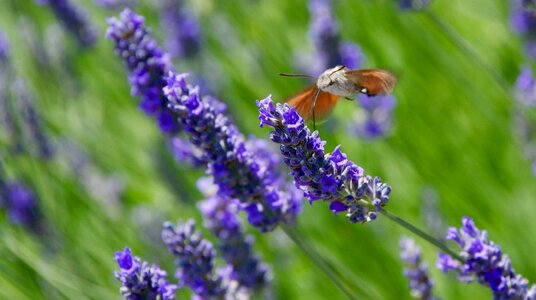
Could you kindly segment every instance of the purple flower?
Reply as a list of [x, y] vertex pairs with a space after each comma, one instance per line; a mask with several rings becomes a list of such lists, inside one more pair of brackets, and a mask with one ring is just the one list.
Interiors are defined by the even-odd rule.
[[170, 109], [176, 114], [184, 130], [190, 137], [192, 144], [202, 151], [208, 165], [208, 173], [214, 177], [215, 182], [218, 186], [218, 196], [228, 199], [235, 199], [239, 201], [241, 208], [247, 212], [249, 222], [264, 232], [269, 231], [276, 227], [279, 222], [289, 223], [293, 222], [299, 210], [297, 206], [295, 197], [291, 194], [282, 192], [283, 188], [278, 181], [273, 178], [274, 174], [267, 168], [268, 162], [263, 155], [254, 155], [245, 143], [243, 138], [234, 125], [221, 111], [214, 98], [208, 101], [201, 98], [198, 87], [192, 87], [185, 82], [186, 74], [176, 74], [171, 71], [168, 80], [168, 84], [163, 90], [169, 101]]
[[416, 245], [413, 239], [406, 237], [402, 237], [400, 240], [401, 251], [400, 256], [405, 265], [404, 274], [409, 280], [410, 290], [412, 296], [417, 299], [428, 300], [436, 299], [432, 295], [433, 283], [428, 272], [428, 265], [422, 261], [422, 256], [420, 247]]
[[174, 57], [183, 57], [190, 58], [196, 56], [199, 52], [201, 48], [201, 30], [197, 20], [192, 12], [186, 5], [183, 0], [161, 0], [161, 20], [162, 26], [167, 32], [167, 38], [165, 44], [167, 51]]
[[330, 208], [335, 211], [342, 211], [346, 206], [347, 218], [353, 223], [370, 221], [376, 219], [377, 213], [389, 201], [390, 187], [382, 182], [378, 177], [365, 176], [362, 168], [348, 160], [346, 155], [340, 151], [340, 146], [337, 146], [331, 154], [325, 154], [324, 149], [325, 142], [320, 139], [316, 130], [313, 134], [304, 124], [304, 120], [298, 115], [296, 111], [287, 104], [280, 104], [274, 105], [270, 95], [265, 99], [257, 101], [260, 123], [261, 127], [266, 125], [274, 129], [269, 136], [271, 140], [280, 145], [280, 150], [284, 161], [290, 169], [290, 173], [294, 178], [294, 184], [305, 193], [310, 202], [321, 200], [330, 202]]
[[185, 163], [193, 167], [199, 167], [207, 165], [202, 152], [202, 151], [188, 141], [180, 137], [175, 137], [171, 139], [171, 150], [175, 158], [178, 162]]
[[366, 139], [372, 139], [385, 136], [390, 130], [392, 126], [392, 113], [396, 103], [395, 98], [390, 95], [375, 97], [370, 97], [362, 94], [357, 97], [360, 104], [361, 110], [357, 114], [353, 123], [351, 123], [348, 129], [350, 133]]
[[135, 5], [137, 1], [138, 0], [94, 0], [95, 4], [102, 7], [106, 9], [117, 9], [123, 7], [131, 7]]
[[24, 185], [18, 182], [8, 182], [0, 185], [0, 195], [2, 199], [0, 205], [6, 208], [9, 221], [15, 224], [22, 225], [35, 230], [38, 223], [37, 203], [36, 199], [32, 191]]
[[253, 236], [246, 236], [243, 231], [237, 216], [239, 210], [236, 202], [230, 201], [216, 195], [217, 188], [211, 183], [209, 178], [203, 178], [198, 181], [198, 186], [207, 198], [200, 203], [199, 207], [204, 217], [204, 224], [218, 239], [218, 248], [222, 257], [227, 263], [231, 267], [228, 273], [229, 278], [238, 282], [240, 286], [253, 290], [260, 289], [267, 285], [269, 281], [269, 274], [268, 267], [260, 262], [259, 258], [254, 254], [252, 248], [253, 240]]
[[39, 155], [44, 158], [49, 158], [53, 156], [54, 152], [51, 144], [44, 130], [40, 116], [23, 82], [19, 80], [15, 83], [14, 88], [17, 95], [18, 101], [20, 104], [24, 118], [24, 124], [30, 138], [29, 142], [37, 144], [37, 150]]
[[144, 25], [144, 18], [136, 14], [128, 9], [124, 9], [119, 18], [108, 18], [109, 27], [106, 33], [107, 38], [116, 42], [115, 50], [117, 55], [122, 58], [129, 71], [129, 81], [131, 84], [131, 94], [141, 98], [140, 107], [146, 114], [154, 117], [162, 131], [168, 135], [172, 135], [178, 132], [179, 128], [178, 123], [172, 112], [167, 108], [167, 100], [163, 94], [162, 89], [166, 83], [164, 77], [172, 67], [169, 58], [158, 46], [155, 40], [150, 36], [149, 32]]
[[431, 0], [398, 0], [399, 8], [403, 10], [415, 10], [422, 9], [429, 5], [430, 1]]
[[180, 223], [175, 227], [169, 222], [165, 222], [162, 237], [169, 250], [175, 257], [178, 268], [176, 276], [179, 280], [181, 285], [187, 285], [201, 299], [210, 299], [224, 296], [226, 292], [226, 288], [222, 285], [222, 278], [214, 272], [214, 262], [215, 252], [211, 243], [203, 239], [199, 231], [195, 231], [195, 224], [192, 219], [185, 223]]
[[9, 56], [9, 44], [6, 38], [2, 32], [0, 32], [0, 63], [3, 63], [7, 61]]
[[96, 31], [88, 22], [85, 14], [81, 10], [68, 0], [37, 0], [36, 2], [50, 6], [57, 18], [63, 25], [65, 29], [72, 33], [77, 38], [80, 45], [84, 47], [91, 47], [96, 41]]
[[526, 68], [521, 71], [516, 81], [516, 98], [518, 102], [524, 105], [529, 107], [536, 106], [536, 88], [535, 79], [532, 71], [530, 68]]
[[139, 257], [133, 257], [130, 249], [127, 247], [122, 251], [115, 252], [115, 259], [119, 267], [119, 271], [114, 272], [115, 276], [122, 284], [120, 291], [124, 299], [133, 300], [153, 299], [170, 300], [174, 300], [177, 286], [168, 283], [166, 279], [167, 273], [154, 264], [150, 266], [147, 262], [142, 262]]
[[441, 253], [438, 256], [437, 267], [444, 272], [455, 270], [459, 275], [459, 279], [463, 282], [470, 282], [477, 279], [480, 284], [488, 286], [493, 292], [494, 299], [535, 299], [536, 284], [529, 289], [529, 284], [527, 280], [520, 275], [516, 275], [515, 272], [507, 255], [503, 255], [500, 247], [488, 239], [487, 232], [476, 227], [472, 219], [468, 217], [463, 217], [462, 222], [463, 226], [459, 229], [453, 228], [449, 229], [446, 239], [456, 242], [461, 247], [460, 256], [464, 259], [464, 263], [455, 260], [447, 254]]
[[316, 50], [317, 59], [314, 65], [319, 66], [314, 70], [310, 70], [315, 74], [319, 74], [328, 68], [342, 64], [350, 68], [359, 68], [362, 62], [363, 56], [358, 46], [352, 43], [341, 41], [338, 25], [336, 23], [332, 14], [330, 0], [309, 0], [310, 24], [309, 34]]
[[513, 0], [512, 8], [511, 12], [510, 21], [512, 27], [515, 32], [523, 36], [525, 40], [526, 51], [529, 56], [535, 58], [536, 56], [536, 36], [535, 32], [536, 28], [536, 3], [531, 0]]

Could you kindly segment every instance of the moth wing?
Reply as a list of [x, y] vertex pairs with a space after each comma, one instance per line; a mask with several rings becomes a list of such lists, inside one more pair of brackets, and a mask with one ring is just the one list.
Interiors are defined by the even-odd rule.
[[338, 100], [340, 97], [335, 95], [319, 90], [315, 105], [314, 101], [315, 95], [318, 90], [317, 84], [312, 84], [294, 96], [290, 98], [287, 102], [290, 106], [295, 108], [298, 114], [306, 121], [312, 120], [312, 110], [314, 105], [315, 122], [321, 121], [329, 116]]
[[390, 72], [385, 70], [379, 69], [365, 69], [361, 70], [350, 70], [345, 73], [346, 77], [352, 81], [357, 87], [358, 91], [366, 94], [369, 96], [375, 96], [381, 94], [388, 94], [392, 92], [397, 81], [396, 77]]

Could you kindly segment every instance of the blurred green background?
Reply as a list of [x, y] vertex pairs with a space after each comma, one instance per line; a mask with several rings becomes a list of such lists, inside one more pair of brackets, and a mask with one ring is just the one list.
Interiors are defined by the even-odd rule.
[[[522, 40], [510, 30], [508, 1], [467, 0], [435, 0], [425, 11], [401, 12], [392, 0], [333, 1], [334, 11], [343, 39], [358, 43], [366, 56], [365, 67], [388, 67], [400, 76], [394, 94], [397, 99], [392, 133], [385, 138], [367, 142], [347, 134], [343, 126], [352, 121], [351, 112], [360, 109], [354, 102], [342, 101], [334, 111], [335, 129], [321, 124], [318, 128], [329, 152], [340, 143], [349, 157], [372, 175], [377, 175], [392, 186], [390, 211], [427, 231], [434, 231], [429, 215], [447, 226], [460, 226], [461, 216], [470, 216], [510, 257], [516, 271], [536, 283], [536, 265], [534, 261], [536, 221], [536, 181], [514, 125], [515, 102], [511, 88], [521, 67], [530, 64], [523, 56]], [[175, 267], [158, 235], [163, 221], [193, 218], [202, 223], [194, 202], [202, 198], [194, 183], [204, 173], [174, 162], [163, 136], [152, 121], [137, 108], [138, 100], [130, 96], [126, 70], [113, 51], [113, 43], [104, 39], [105, 17], [118, 15], [118, 11], [106, 11], [88, 0], [77, 3], [88, 12], [88, 20], [100, 30], [95, 48], [85, 50], [78, 48], [74, 39], [60, 27], [50, 9], [28, 0], [0, 0], [0, 28], [9, 39], [11, 60], [16, 73], [24, 79], [42, 117], [45, 130], [57, 149], [68, 141], [80, 149], [105, 182], [113, 179], [122, 189], [118, 202], [96, 193], [80, 175], [66, 169], [66, 156], [57, 150], [55, 158], [47, 160], [25, 153], [17, 155], [9, 152], [6, 140], [0, 149], [6, 176], [23, 181], [36, 193], [46, 229], [37, 234], [8, 222], [4, 212], [0, 220], [0, 299], [120, 299], [118, 282], [113, 278], [114, 252], [128, 245], [138, 257], [156, 263], [173, 275]], [[231, 116], [244, 133], [267, 139], [269, 130], [259, 128], [255, 100], [271, 95], [280, 101], [302, 88], [306, 82], [277, 76], [281, 72], [295, 72], [294, 54], [314, 49], [308, 36], [309, 16], [306, 1], [220, 1], [198, 0], [188, 2], [202, 25], [204, 39], [203, 54], [196, 62], [174, 61], [179, 72], [195, 70], [213, 77], [215, 95], [228, 105]], [[402, 275], [398, 242], [401, 234], [412, 234], [383, 217], [368, 225], [351, 224], [342, 216], [334, 217], [323, 202], [305, 206], [297, 225], [301, 236], [343, 275], [358, 299], [410, 299], [407, 281]], [[255, 249], [273, 269], [273, 297], [280, 299], [342, 299], [346, 297], [280, 229], [263, 236], [247, 225], [245, 229], [256, 237]], [[476, 283], [465, 285], [435, 269], [436, 249], [420, 240], [436, 284], [436, 295], [446, 299], [490, 299], [492, 293]], [[135, 8], [160, 43], [165, 39], [153, 1], [140, 2]], [[32, 41], [49, 49], [51, 64], [40, 62]], [[50, 39], [50, 30], [60, 35], [58, 44]], [[471, 52], [451, 38], [464, 39]], [[435, 198], [432, 210], [424, 199]], [[186, 290], [179, 291], [178, 298], [189, 296]], [[203, 236], [213, 238], [206, 230]]]

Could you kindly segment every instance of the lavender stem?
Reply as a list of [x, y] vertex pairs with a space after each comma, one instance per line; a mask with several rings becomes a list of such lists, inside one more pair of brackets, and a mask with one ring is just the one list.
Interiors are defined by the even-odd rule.
[[336, 269], [328, 262], [311, 247], [307, 245], [304, 241], [300, 239], [298, 234], [296, 234], [296, 230], [291, 228], [287, 226], [281, 226], [282, 230], [310, 259], [317, 267], [321, 269], [342, 292], [350, 299], [357, 299], [353, 294], [348, 285], [348, 284], [343, 282], [342, 276], [335, 271]]
[[450, 255], [457, 260], [463, 263], [466, 261], [455, 252], [447, 247], [444, 243], [435, 238], [406, 221], [384, 209], [379, 212], [389, 219], [402, 226], [431, 244], [435, 246], [444, 252]]

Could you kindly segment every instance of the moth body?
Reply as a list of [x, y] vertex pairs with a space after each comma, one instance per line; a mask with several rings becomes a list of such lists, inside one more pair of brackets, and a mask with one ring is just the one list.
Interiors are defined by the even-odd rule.
[[346, 76], [346, 72], [350, 70], [346, 67], [341, 65], [327, 70], [322, 73], [318, 78], [317, 83], [318, 88], [323, 91], [342, 97], [352, 97], [360, 91], [356, 91], [356, 85]]

